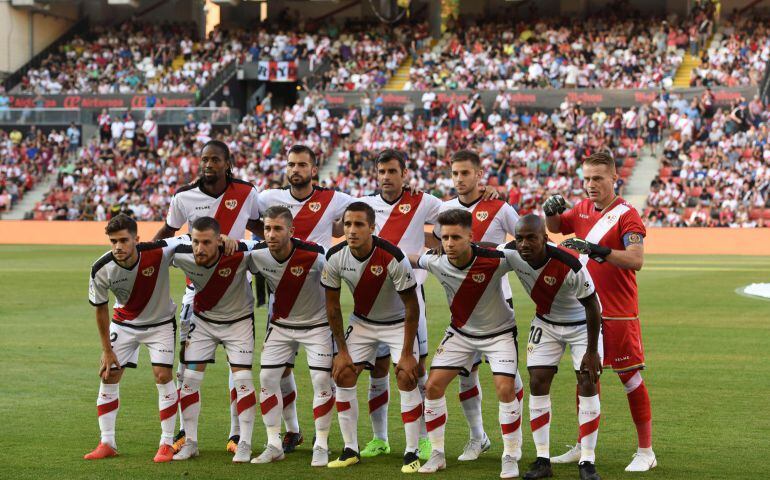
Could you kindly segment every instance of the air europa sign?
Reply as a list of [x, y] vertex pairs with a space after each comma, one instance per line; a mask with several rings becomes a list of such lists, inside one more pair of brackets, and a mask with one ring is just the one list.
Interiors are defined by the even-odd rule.
[[[39, 106], [43, 108], [70, 108], [91, 109], [114, 108], [146, 108], [149, 95], [86, 95], [74, 94], [72, 95], [47, 95], [39, 97], [31, 95], [9, 95], [11, 108], [35, 108]], [[195, 105], [195, 94], [160, 94], [155, 96], [155, 107], [186, 107]]]

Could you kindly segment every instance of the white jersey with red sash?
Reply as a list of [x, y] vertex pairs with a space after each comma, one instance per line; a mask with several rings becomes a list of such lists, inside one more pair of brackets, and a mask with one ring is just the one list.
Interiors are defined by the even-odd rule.
[[92, 305], [97, 306], [109, 303], [109, 291], [113, 292], [115, 299], [113, 310], [113, 322], [136, 327], [147, 327], [174, 320], [177, 305], [170, 299], [169, 284], [169, 268], [176, 248], [181, 244], [189, 242], [189, 238], [185, 236], [162, 240], [150, 243], [138, 243], [137, 248], [139, 257], [135, 265], [130, 268], [124, 268], [117, 263], [111, 252], [104, 254], [92, 267], [89, 285], [89, 300]]
[[497, 248], [504, 252], [509, 263], [514, 266], [514, 270], [524, 288], [536, 305], [536, 316], [553, 324], [575, 324], [586, 320], [585, 309], [579, 301], [594, 294], [594, 284], [587, 268], [583, 266], [575, 255], [569, 250], [561, 248], [551, 243], [546, 244], [546, 260], [544, 264], [535, 269], [525, 261], [515, 249], [515, 244], [512, 242]]
[[294, 218], [294, 236], [302, 241], [316, 243], [328, 251], [332, 244], [332, 234], [334, 221], [341, 218], [348, 205], [354, 201], [352, 197], [344, 193], [315, 186], [312, 192], [308, 197], [302, 199], [294, 198], [289, 187], [278, 189], [268, 189], [260, 193], [259, 200], [259, 211], [263, 216], [267, 209], [273, 206], [282, 206], [288, 208]]
[[293, 250], [288, 258], [280, 262], [274, 258], [264, 242], [257, 243], [250, 255], [250, 269], [252, 273], [262, 273], [274, 295], [270, 323], [291, 328], [305, 328], [326, 325], [325, 294], [320, 282], [325, 262], [324, 250], [321, 246], [292, 238]]
[[[507, 235], [515, 235], [515, 226], [518, 221], [519, 216], [513, 207], [501, 200], [483, 200], [481, 198], [467, 205], [457, 197], [442, 203], [440, 212], [455, 209], [460, 209], [468, 211], [472, 214], [472, 240], [477, 243], [486, 242], [498, 245], [508, 243]], [[502, 279], [504, 295], [506, 299], [512, 299], [512, 294], [507, 276]], [[433, 230], [435, 235], [440, 239], [440, 225]]]
[[251, 286], [246, 280], [251, 250], [257, 242], [249, 241], [239, 242], [237, 251], [233, 255], [227, 256], [221, 255], [215, 264], [209, 267], [196, 265], [192, 245], [181, 245], [176, 248], [174, 255], [173, 265], [183, 270], [192, 283], [195, 289], [193, 304], [193, 310], [196, 316], [204, 320], [216, 323], [233, 323], [253, 316], [253, 296]]
[[514, 311], [508, 304], [503, 292], [501, 279], [514, 268], [508, 261], [504, 252], [480, 247], [474, 244], [472, 257], [466, 266], [458, 267], [453, 265], [446, 255], [438, 255], [431, 251], [427, 252], [420, 257], [418, 264], [436, 276], [444, 289], [450, 306], [451, 326], [462, 334], [473, 337], [482, 337], [493, 336], [512, 329], [516, 326]]
[[394, 245], [373, 235], [373, 244], [371, 252], [364, 258], [358, 258], [350, 250], [346, 242], [341, 242], [328, 251], [321, 282], [325, 288], [339, 290], [343, 281], [347, 284], [353, 295], [354, 306], [353, 315], [363, 320], [375, 323], [393, 323], [405, 319], [405, 308], [398, 294], [416, 287], [416, 283], [410, 263], [403, 253]]

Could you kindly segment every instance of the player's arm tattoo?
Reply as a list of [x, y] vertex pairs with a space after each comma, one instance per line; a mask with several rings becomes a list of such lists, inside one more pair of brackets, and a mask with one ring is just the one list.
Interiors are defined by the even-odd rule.
[[340, 289], [326, 289], [326, 304], [327, 318], [335, 341], [339, 351], [347, 351], [340, 301]]

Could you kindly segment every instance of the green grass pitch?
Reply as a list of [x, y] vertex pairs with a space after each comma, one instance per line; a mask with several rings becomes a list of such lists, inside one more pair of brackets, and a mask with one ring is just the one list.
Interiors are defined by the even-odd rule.
[[[204, 381], [200, 427], [201, 458], [187, 462], [157, 465], [151, 463], [160, 434], [157, 397], [146, 351], [141, 352], [139, 369], [128, 371], [121, 384], [121, 405], [117, 428], [120, 458], [88, 463], [81, 458], [99, 441], [95, 407], [99, 346], [92, 307], [87, 303], [87, 279], [90, 265], [105, 248], [2, 246], [0, 254], [0, 479], [36, 478], [272, 478], [398, 478], [404, 444], [397, 395], [391, 396], [390, 419], [391, 456], [368, 460], [348, 470], [310, 469], [312, 422], [309, 376], [301, 353], [296, 371], [299, 390], [299, 413], [307, 443], [283, 462], [266, 466], [232, 465], [224, 448], [229, 426], [224, 355], [221, 348]], [[750, 283], [770, 281], [770, 258], [651, 256], [639, 276], [642, 322], [648, 369], [643, 373], [653, 398], [654, 442], [660, 466], [643, 477], [665, 479], [769, 478], [766, 444], [770, 435], [770, 414], [767, 409], [770, 392], [770, 303], [737, 295], [735, 289]], [[435, 478], [498, 478], [501, 447], [496, 405], [488, 366], [482, 368], [485, 426], [494, 446], [476, 462], [461, 464], [455, 460], [466, 440], [467, 431], [453, 383], [448, 391], [447, 470]], [[602, 417], [597, 454], [597, 467], [604, 479], [637, 478], [622, 471], [635, 449], [635, 434], [622, 387], [614, 374], [605, 371], [602, 393]], [[573, 374], [565, 361], [553, 387], [552, 455], [560, 454], [576, 437]], [[426, 285], [431, 346], [435, 348], [447, 323], [448, 313], [445, 296], [432, 277]], [[519, 328], [522, 363], [533, 305], [512, 277]], [[362, 444], [371, 438], [365, 400], [367, 377], [363, 375], [358, 389], [361, 409], [359, 433]], [[523, 421], [525, 448], [520, 470], [535, 459], [526, 406]], [[555, 478], [578, 478], [575, 465], [560, 465], [555, 466]], [[258, 419], [253, 440], [255, 455], [264, 443], [264, 431]], [[334, 455], [340, 452], [341, 439], [335, 419], [330, 440]], [[173, 292], [182, 293], [182, 276], [173, 272]], [[258, 331], [264, 326], [265, 311], [257, 311]], [[344, 309], [348, 313], [350, 304], [348, 295]]]

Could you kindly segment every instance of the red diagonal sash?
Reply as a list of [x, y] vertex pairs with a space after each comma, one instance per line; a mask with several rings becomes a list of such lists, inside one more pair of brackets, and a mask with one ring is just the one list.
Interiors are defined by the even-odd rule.
[[275, 321], [288, 318], [304, 284], [310, 270], [317, 257], [318, 253], [314, 251], [295, 249], [276, 288], [271, 321]]
[[496, 271], [500, 264], [500, 258], [481, 257], [477, 257], [460, 286], [453, 297], [450, 307], [452, 325], [458, 328], [462, 328], [466, 323], [486, 290]]
[[354, 304], [354, 313], [359, 316], [368, 316], [375, 302], [388, 275], [388, 265], [394, 257], [390, 253], [379, 247], [375, 247], [375, 251], [372, 254], [360, 277], [353, 294]]
[[503, 207], [504, 202], [497, 200], [482, 200], [477, 204], [472, 213], [472, 231], [473, 241], [477, 242], [481, 242], [485, 234], [498, 212]]
[[553, 302], [564, 281], [569, 270], [569, 266], [553, 258], [548, 261], [533, 285], [530, 295], [532, 299], [536, 304], [536, 313], [540, 315], [545, 315], [549, 313]]
[[393, 208], [388, 218], [378, 234], [379, 237], [397, 246], [406, 230], [411, 223], [414, 216], [418, 209], [422, 199], [423, 193], [421, 192], [416, 195], [412, 195], [409, 191], [404, 191], [399, 201]]
[[228, 257], [222, 257], [216, 266], [212, 267], [213, 271], [205, 287], [196, 293], [194, 299], [194, 313], [202, 313], [211, 310], [216, 306], [229, 287], [232, 283], [237, 274], [237, 270], [242, 261], [244, 256], [244, 252], [238, 252]]
[[334, 195], [334, 190], [315, 190], [310, 199], [305, 202], [294, 218], [295, 237], [306, 242], [318, 223], [331, 203]]
[[230, 232], [241, 211], [250, 192], [253, 187], [249, 185], [235, 182], [231, 182], [223, 194], [222, 198], [214, 217], [218, 222], [220, 226], [220, 230], [223, 235], [230, 235]]
[[118, 322], [133, 320], [140, 315], [152, 296], [159, 275], [161, 262], [163, 257], [163, 249], [158, 248], [141, 252], [134, 282], [129, 298], [123, 307], [115, 308], [113, 312], [113, 319]]

